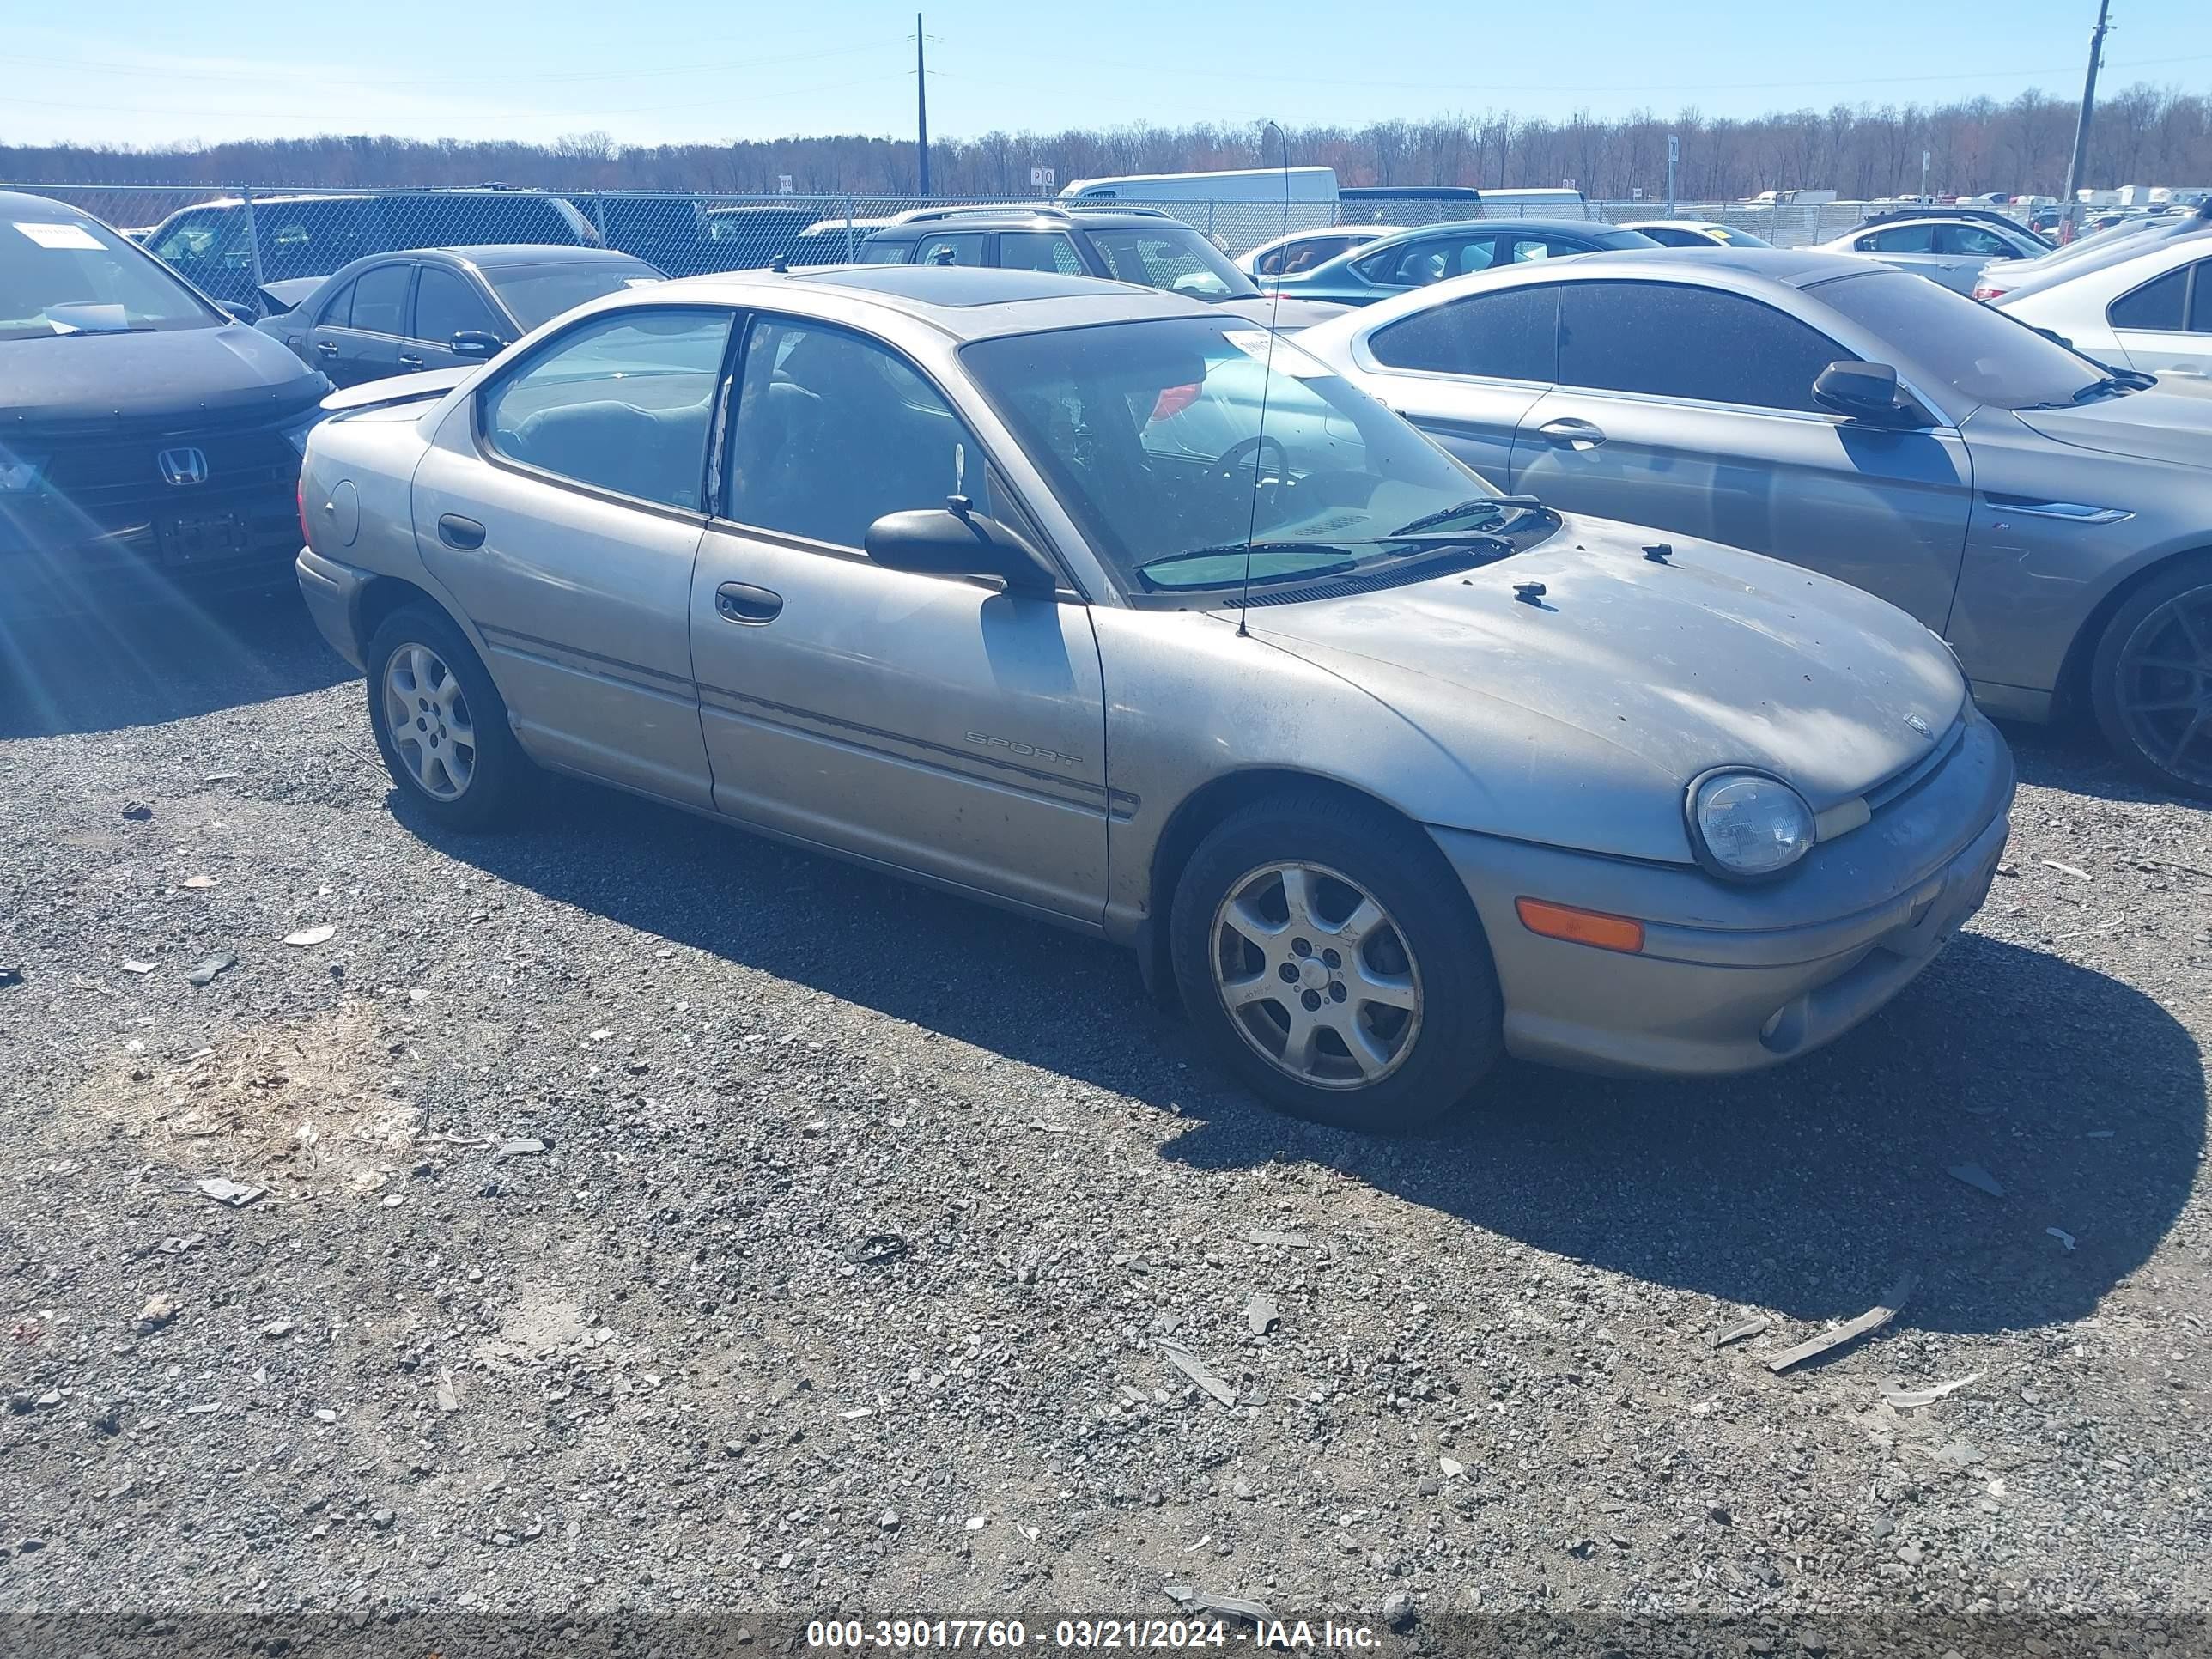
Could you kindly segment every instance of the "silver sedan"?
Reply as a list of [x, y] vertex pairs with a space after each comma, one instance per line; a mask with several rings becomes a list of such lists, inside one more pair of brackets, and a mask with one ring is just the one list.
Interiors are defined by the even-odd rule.
[[1878, 593], [1946, 635], [1990, 713], [2032, 721], [2090, 713], [2117, 753], [2170, 789], [2212, 799], [2212, 400], [2082, 356], [1989, 307], [1858, 259], [1810, 251], [1719, 250], [1597, 255], [1545, 267], [1483, 273], [1379, 304], [1297, 334], [1299, 343], [1421, 428], [1499, 488], [1533, 494], [1557, 507], [1699, 535], [1794, 561]]
[[369, 723], [400, 793], [433, 823], [472, 831], [515, 811], [533, 763], [600, 781], [1133, 946], [1157, 990], [1177, 996], [1223, 1061], [1279, 1108], [1376, 1129], [1419, 1121], [1463, 1099], [1502, 1051], [1575, 1066], [1692, 1075], [1769, 1066], [1832, 1040], [1905, 986], [1982, 902], [2007, 835], [2013, 763], [1940, 641], [1888, 604], [1771, 559], [1503, 499], [1387, 410], [1269, 331], [1184, 299], [1042, 273], [881, 267], [691, 279], [573, 312], [477, 371], [342, 395], [306, 455], [301, 584], [321, 629], [368, 676]]

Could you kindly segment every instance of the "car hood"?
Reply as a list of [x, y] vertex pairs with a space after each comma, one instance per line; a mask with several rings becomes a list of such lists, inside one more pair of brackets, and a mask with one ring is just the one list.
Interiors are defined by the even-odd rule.
[[1342, 303], [1294, 298], [1286, 294], [1279, 299], [1268, 295], [1217, 301], [1219, 310], [1283, 330], [1296, 330], [1311, 326], [1345, 314], [1354, 307]]
[[0, 343], [0, 394], [10, 422], [44, 427], [180, 421], [275, 414], [312, 404], [329, 385], [279, 341], [242, 323], [219, 326], [110, 334], [91, 333]]
[[2014, 410], [2014, 418], [2045, 438], [2080, 448], [2202, 468], [2212, 465], [2212, 383], [2162, 377], [2155, 388], [2067, 409]]
[[[1854, 798], [1920, 759], [1966, 706], [1966, 685], [1948, 647], [1906, 614], [1862, 592], [1772, 558], [1610, 521], [1570, 518], [1543, 544], [1485, 567], [1371, 593], [1252, 609], [1250, 632], [1362, 688], [1424, 732], [1474, 781], [1469, 828], [1515, 833], [1514, 787], [1540, 771], [1576, 790], [1597, 850], [1676, 860], [1686, 856], [1683, 791], [1714, 767], [1748, 766], [1790, 781], [1818, 812]], [[1674, 550], [1664, 564], [1645, 558], [1642, 548], [1663, 538]], [[1540, 605], [1516, 598], [1517, 585], [1542, 583]]]

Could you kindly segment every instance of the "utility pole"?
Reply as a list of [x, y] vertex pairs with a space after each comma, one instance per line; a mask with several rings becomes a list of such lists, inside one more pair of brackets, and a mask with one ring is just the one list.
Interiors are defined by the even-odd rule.
[[2091, 132], [2096, 84], [2103, 43], [2108, 30], [2109, 0], [2100, 0], [2099, 19], [2092, 34], [2084, 89], [2073, 149], [2066, 177], [2063, 200], [2069, 220], [2074, 213]]
[[922, 15], [917, 12], [915, 40], [916, 46], [918, 162], [918, 193], [925, 198], [930, 194], [928, 133], [927, 130], [925, 45]]

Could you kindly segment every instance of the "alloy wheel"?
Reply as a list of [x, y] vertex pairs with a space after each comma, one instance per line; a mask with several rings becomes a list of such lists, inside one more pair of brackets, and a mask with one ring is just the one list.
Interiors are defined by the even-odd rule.
[[1405, 936], [1386, 909], [1362, 886], [1333, 868], [1303, 861], [1285, 861], [1255, 869], [1232, 885], [1213, 918], [1212, 960], [1216, 992], [1243, 1041], [1272, 1066], [1310, 1087], [1343, 1091], [1371, 1087], [1395, 1072], [1413, 1049], [1423, 1017], [1422, 981]]
[[392, 748], [418, 787], [434, 799], [448, 803], [459, 799], [470, 787], [477, 763], [477, 736], [466, 698], [450, 667], [431, 647], [407, 642], [389, 653], [383, 678], [384, 707]]
[[2142, 619], [2121, 648], [2115, 670], [2114, 705], [2128, 737], [2147, 757], [2166, 772], [2194, 786], [2212, 787], [2212, 585], [2188, 589], [2166, 600]]

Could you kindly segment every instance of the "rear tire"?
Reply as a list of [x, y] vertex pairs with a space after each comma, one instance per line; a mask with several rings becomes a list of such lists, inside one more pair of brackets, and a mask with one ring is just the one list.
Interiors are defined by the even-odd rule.
[[1287, 791], [1243, 807], [1215, 828], [1194, 852], [1178, 882], [1170, 919], [1170, 948], [1180, 994], [1195, 1025], [1218, 1060], [1270, 1105], [1296, 1116], [1341, 1127], [1387, 1133], [1425, 1125], [1459, 1107], [1502, 1053], [1502, 1005], [1492, 961], [1472, 902], [1433, 842], [1416, 828], [1370, 802], [1317, 787]]
[[2177, 561], [2131, 593], [2109, 621], [2092, 660], [2089, 688], [2093, 711], [2103, 737], [2123, 758], [2166, 790], [2197, 799], [2212, 799], [2212, 556], [2197, 555]]
[[479, 658], [459, 628], [441, 611], [417, 604], [401, 606], [378, 626], [365, 653], [370, 720], [380, 753], [400, 793], [416, 811], [444, 827], [465, 832], [491, 829], [510, 817], [527, 781], [530, 764], [509, 728], [507, 707]]

